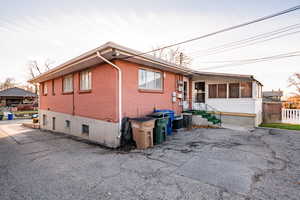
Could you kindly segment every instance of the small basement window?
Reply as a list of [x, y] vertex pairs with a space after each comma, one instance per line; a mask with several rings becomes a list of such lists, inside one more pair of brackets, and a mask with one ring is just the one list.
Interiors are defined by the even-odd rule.
[[82, 134], [87, 135], [89, 135], [89, 126], [84, 124], [82, 126]]
[[42, 116], [43, 126], [47, 125], [46, 124], [46, 115], [44, 113]]
[[52, 119], [52, 129], [55, 130], [56, 128], [56, 123], [55, 125], [56, 119], [54, 116]]
[[68, 128], [70, 128], [70, 120], [65, 120], [65, 126]]

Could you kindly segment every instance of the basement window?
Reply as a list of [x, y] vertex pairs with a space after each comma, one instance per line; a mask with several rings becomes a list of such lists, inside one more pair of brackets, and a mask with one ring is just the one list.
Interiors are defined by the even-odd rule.
[[87, 135], [89, 135], [89, 126], [85, 124], [82, 124], [82, 134]]
[[44, 127], [46, 124], [46, 115], [44, 113], [42, 116], [42, 121], [44, 123], [42, 123]]
[[66, 128], [70, 128], [70, 120], [65, 120], [65, 124]]
[[52, 129], [55, 130], [56, 128], [56, 123], [55, 125], [56, 119], [54, 116], [52, 119]]

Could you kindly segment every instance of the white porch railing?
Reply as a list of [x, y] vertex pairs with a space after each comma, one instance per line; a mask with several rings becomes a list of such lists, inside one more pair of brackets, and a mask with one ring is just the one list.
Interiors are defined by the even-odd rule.
[[282, 109], [282, 121], [283, 123], [300, 124], [300, 109]]

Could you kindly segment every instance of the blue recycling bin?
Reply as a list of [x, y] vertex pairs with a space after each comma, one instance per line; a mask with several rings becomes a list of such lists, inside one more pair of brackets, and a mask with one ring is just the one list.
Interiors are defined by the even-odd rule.
[[13, 120], [13, 114], [11, 113], [9, 114], [8, 115], [8, 120]]
[[160, 112], [166, 114], [169, 118], [169, 120], [167, 126], [167, 134], [170, 135], [172, 134], [172, 124], [175, 117], [175, 112], [172, 110], [164, 109], [161, 109], [153, 111], [156, 112]]

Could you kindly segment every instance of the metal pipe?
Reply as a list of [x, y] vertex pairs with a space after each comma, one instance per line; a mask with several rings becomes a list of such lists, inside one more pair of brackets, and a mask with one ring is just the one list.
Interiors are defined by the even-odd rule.
[[119, 76], [118, 83], [118, 105], [119, 121], [119, 133], [118, 138], [120, 138], [121, 134], [122, 118], [122, 72], [120, 68], [116, 65], [108, 60], [102, 56], [100, 54], [98, 50], [97, 52], [97, 56], [110, 65], [118, 70], [118, 78]]

